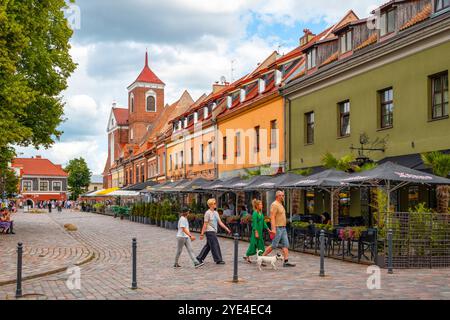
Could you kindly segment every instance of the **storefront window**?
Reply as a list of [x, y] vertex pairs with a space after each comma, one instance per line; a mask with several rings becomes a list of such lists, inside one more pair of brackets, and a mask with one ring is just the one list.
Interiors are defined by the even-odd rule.
[[305, 208], [306, 214], [314, 214], [315, 212], [315, 196], [314, 191], [308, 191], [306, 192], [305, 203]]
[[347, 192], [340, 192], [339, 197], [339, 215], [343, 217], [343, 216], [348, 217], [350, 214], [350, 193], [349, 191]]
[[408, 189], [408, 206], [409, 208], [413, 208], [419, 204], [419, 187], [417, 186], [410, 186]]

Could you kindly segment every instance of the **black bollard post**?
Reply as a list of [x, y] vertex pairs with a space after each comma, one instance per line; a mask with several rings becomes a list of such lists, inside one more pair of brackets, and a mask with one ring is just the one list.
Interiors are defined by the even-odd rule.
[[23, 245], [22, 243], [18, 243], [17, 252], [17, 280], [16, 285], [17, 283], [16, 290], [16, 298], [18, 298], [22, 297], [22, 261], [23, 249]]
[[133, 290], [137, 289], [137, 274], [136, 276], [137, 270], [137, 259], [136, 255], [137, 249], [137, 242], [136, 238], [133, 238], [132, 243], [132, 285], [131, 289], [133, 289]]
[[394, 230], [390, 229], [388, 231], [388, 274], [393, 274], [393, 231]]
[[239, 235], [240, 234], [236, 233], [234, 235], [234, 242], [235, 240], [234, 247], [234, 264], [233, 281], [234, 283], [238, 283], [238, 251], [239, 239]]
[[325, 275], [324, 263], [325, 247], [325, 234], [324, 230], [321, 230], [320, 235], [320, 271], [319, 276], [324, 277]]

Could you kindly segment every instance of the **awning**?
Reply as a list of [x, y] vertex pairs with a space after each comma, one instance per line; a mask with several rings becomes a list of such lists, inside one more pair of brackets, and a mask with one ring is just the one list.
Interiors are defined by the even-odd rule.
[[139, 183], [132, 185], [126, 187], [121, 189], [122, 190], [140, 191], [145, 189], [148, 187], [157, 185], [158, 183], [154, 181], [147, 181], [145, 182]]
[[244, 188], [244, 190], [267, 190], [279, 188], [282, 184], [287, 183], [290, 181], [298, 179], [301, 176], [297, 174], [291, 173], [286, 173], [284, 174], [277, 175], [275, 176], [271, 176], [269, 180], [258, 181]]
[[352, 174], [349, 177], [339, 180], [343, 183], [358, 183], [382, 181], [387, 181], [402, 182], [422, 184], [431, 184], [446, 185], [450, 184], [450, 179], [448, 179], [431, 174], [401, 166], [391, 162], [386, 162], [371, 170]]
[[184, 180], [173, 181], [175, 182], [170, 182], [161, 186], [153, 191], [153, 192], [160, 193], [168, 193], [179, 192], [174, 188], [177, 186], [183, 183], [185, 183], [189, 181], [190, 180], [182, 179]]
[[171, 183], [173, 182], [169, 181], [165, 181], [165, 182], [151, 186], [148, 186], [144, 189], [140, 191], [143, 192], [148, 192], [150, 193], [155, 192], [162, 187]]
[[333, 169], [329, 169], [309, 176], [304, 176], [298, 175], [298, 179], [293, 178], [288, 181], [281, 184], [281, 187], [286, 188], [298, 188], [319, 187], [328, 188], [337, 187], [341, 187], [344, 183], [340, 183], [346, 178], [349, 178], [351, 175], [345, 172]]
[[229, 185], [237, 182], [243, 180], [239, 177], [232, 177], [234, 178], [230, 178], [221, 180], [222, 179], [217, 180], [212, 183], [201, 188], [201, 190], [212, 191], [221, 191], [226, 190]]
[[[378, 162], [378, 164], [383, 164], [388, 162], [392, 162], [398, 165], [417, 170], [432, 173], [432, 169], [429, 167], [424, 165], [420, 153], [417, 153], [413, 154], [405, 155], [389, 157], [383, 159]], [[450, 154], [450, 149], [439, 151], [445, 154]]]
[[139, 196], [140, 193], [136, 191], [129, 190], [125, 190], [121, 189], [123, 190], [117, 190], [108, 194], [108, 196], [115, 196], [130, 197]]
[[229, 190], [243, 190], [246, 188], [250, 188], [252, 185], [270, 180], [271, 176], [267, 176], [261, 175], [263, 176], [255, 176], [248, 179], [240, 179], [236, 181], [231, 183], [227, 183], [224, 187], [224, 189]]
[[85, 194], [84, 197], [94, 197], [109, 196], [109, 194], [115, 191], [119, 190], [119, 188], [111, 188], [107, 189], [103, 189], [89, 193], [90, 194]]
[[205, 178], [197, 178], [197, 179], [185, 181], [181, 183], [174, 187], [172, 191], [179, 192], [183, 192], [187, 193], [191, 192], [195, 192], [205, 186], [209, 185], [212, 181], [204, 179]]

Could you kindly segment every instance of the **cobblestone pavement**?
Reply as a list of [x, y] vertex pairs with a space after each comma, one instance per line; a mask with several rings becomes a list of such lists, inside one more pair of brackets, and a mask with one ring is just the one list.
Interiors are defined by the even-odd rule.
[[[42, 215], [20, 214], [16, 216], [16, 236], [0, 235], [1, 278], [6, 279], [15, 278], [15, 263], [13, 258], [17, 241], [23, 241], [26, 249], [24, 264], [31, 264], [27, 268], [41, 271], [51, 267], [69, 266], [91, 256], [90, 260], [81, 266], [81, 289], [69, 290], [66, 284], [69, 274], [64, 272], [24, 281], [23, 286], [24, 299], [217, 299], [444, 299], [450, 299], [450, 269], [395, 270], [393, 275], [387, 275], [386, 270], [381, 270], [381, 290], [367, 290], [368, 267], [326, 258], [326, 277], [319, 278], [319, 258], [308, 254], [291, 253], [290, 260], [298, 265], [294, 268], [264, 269], [261, 273], [255, 265], [245, 264], [241, 257], [245, 252], [247, 243], [240, 242], [239, 275], [241, 282], [237, 284], [231, 283], [233, 271], [233, 240], [220, 239], [223, 255], [227, 265], [215, 265], [209, 255], [202, 269], [194, 269], [185, 251], [180, 260], [182, 268], [175, 271], [172, 267], [176, 246], [175, 231], [94, 214], [65, 211], [61, 214], [55, 213]], [[131, 241], [134, 236], [138, 239], [138, 290], [131, 290]], [[14, 299], [15, 284], [0, 285], [0, 299]], [[50, 254], [35, 261], [31, 254], [46, 249], [50, 252], [61, 252], [65, 254]], [[74, 223], [79, 231], [68, 233], [61, 227], [66, 223]], [[204, 242], [198, 240], [193, 243], [194, 251], [199, 252]]]

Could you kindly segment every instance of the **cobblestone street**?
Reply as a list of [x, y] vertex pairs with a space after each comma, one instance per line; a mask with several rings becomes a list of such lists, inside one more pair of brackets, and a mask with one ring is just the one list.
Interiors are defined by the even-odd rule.
[[[381, 290], [367, 290], [368, 267], [326, 258], [326, 278], [319, 278], [319, 257], [297, 253], [291, 253], [290, 260], [298, 265], [294, 268], [280, 268], [274, 271], [266, 267], [261, 273], [254, 264], [249, 266], [241, 259], [248, 243], [240, 242], [239, 278], [243, 280], [237, 284], [231, 283], [233, 271], [233, 240], [220, 239], [223, 254], [226, 262], [224, 266], [214, 264], [210, 255], [206, 261], [206, 265], [200, 269], [194, 269], [185, 250], [180, 261], [182, 268], [177, 270], [172, 269], [175, 250], [175, 231], [94, 214], [64, 211], [64, 213], [40, 214], [19, 213], [14, 216], [16, 235], [0, 235], [0, 299], [14, 299], [15, 284], [9, 282], [15, 279], [17, 242], [24, 242], [24, 277], [42, 274], [37, 278], [23, 281], [23, 299], [321, 299], [450, 299], [450, 269], [394, 270], [394, 275], [388, 275], [386, 270], [381, 270]], [[134, 236], [138, 239], [138, 290], [131, 290], [131, 241]], [[81, 269], [81, 290], [70, 290], [65, 283], [69, 275], [64, 269], [79, 264]], [[67, 223], [75, 224], [79, 230], [74, 232], [66, 232], [62, 226]], [[198, 253], [204, 242], [197, 240], [192, 244]], [[57, 273], [47, 274], [53, 270]]]

